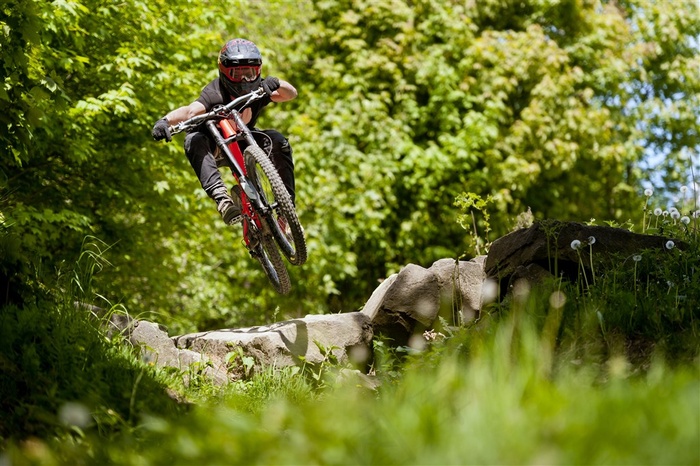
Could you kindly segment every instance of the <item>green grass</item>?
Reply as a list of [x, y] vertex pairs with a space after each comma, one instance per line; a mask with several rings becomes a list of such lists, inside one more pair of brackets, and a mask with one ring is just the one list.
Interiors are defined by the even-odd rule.
[[[0, 413], [0, 446], [29, 438], [53, 438], [82, 437], [84, 428], [106, 437], [134, 425], [143, 413], [153, 412], [173, 415], [183, 409], [168, 396], [165, 375], [140, 362], [132, 349], [120, 338], [108, 339], [101, 325], [108, 316], [98, 317], [74, 305], [89, 295], [94, 298], [89, 288], [91, 275], [101, 266], [96, 244], [85, 244], [85, 250], [71, 274], [60, 275], [53, 288], [26, 286], [17, 293], [24, 297], [20, 303], [7, 304], [0, 308]], [[89, 427], [63, 422], [68, 418], [84, 415], [88, 414]]]
[[595, 365], [572, 360], [559, 360], [554, 371], [546, 362], [555, 360], [530, 319], [514, 317], [484, 326], [477, 337], [466, 331], [424, 353], [408, 356], [398, 377], [386, 379], [378, 393], [352, 384], [329, 387], [322, 393], [315, 393], [303, 375], [293, 371], [267, 372], [246, 383], [238, 383], [179, 418], [145, 416], [137, 426], [106, 443], [96, 432], [80, 442], [56, 441], [12, 447], [10, 458], [48, 464], [88, 463], [99, 464], [589, 464], [697, 464], [700, 459], [700, 380], [697, 363], [670, 369], [659, 354], [646, 371], [638, 373], [621, 354]]
[[[63, 292], [1, 309], [0, 360], [3, 372], [0, 387], [2, 451], [0, 464], [568, 464], [700, 464], [700, 251], [695, 220], [688, 228], [675, 231], [688, 247], [643, 252], [640, 258], [617, 258], [612, 268], [596, 271], [595, 282], [567, 284], [556, 280], [531, 289], [526, 286], [504, 302], [486, 307], [479, 321], [460, 329], [444, 328], [449, 337], [432, 342], [422, 352], [376, 342], [374, 371], [382, 386], [373, 391], [351, 378], [339, 383], [335, 375], [340, 368], [328, 363], [321, 368], [326, 377], [320, 381], [310, 369], [266, 370], [248, 379], [218, 388], [193, 369], [185, 386], [182, 373], [144, 365], [124, 342], [107, 339], [95, 320], [70, 304], [90, 291], [84, 286], [66, 286]], [[100, 256], [88, 254], [78, 266], [74, 283], [87, 283]], [[166, 389], [195, 404], [177, 404], [166, 393]]]

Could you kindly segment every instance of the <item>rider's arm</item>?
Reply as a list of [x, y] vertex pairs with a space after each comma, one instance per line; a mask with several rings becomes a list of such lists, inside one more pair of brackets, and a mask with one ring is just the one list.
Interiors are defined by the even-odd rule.
[[169, 125], [175, 125], [181, 122], [189, 119], [195, 116], [200, 115], [206, 113], [206, 108], [201, 102], [195, 101], [189, 105], [178, 108], [168, 113], [165, 117]]
[[270, 97], [273, 102], [283, 102], [291, 100], [297, 97], [297, 90], [289, 83], [285, 81], [280, 79], [280, 87], [275, 91], [274, 91]]

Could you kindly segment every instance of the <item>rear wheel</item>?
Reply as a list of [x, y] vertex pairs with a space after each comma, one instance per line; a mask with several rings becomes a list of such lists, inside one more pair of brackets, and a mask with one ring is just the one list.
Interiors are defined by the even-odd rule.
[[256, 229], [254, 233], [251, 227], [247, 228], [249, 240], [254, 245], [249, 248], [251, 254], [261, 265], [266, 275], [276, 291], [282, 294], [288, 294], [291, 289], [291, 281], [283, 259], [273, 239], [270, 235], [266, 235]]
[[262, 216], [267, 220], [271, 232], [281, 251], [292, 265], [301, 265], [307, 261], [307, 251], [304, 233], [290, 196], [271, 160], [261, 148], [251, 144], [244, 151], [247, 175], [262, 198], [262, 203], [271, 208], [269, 215]]

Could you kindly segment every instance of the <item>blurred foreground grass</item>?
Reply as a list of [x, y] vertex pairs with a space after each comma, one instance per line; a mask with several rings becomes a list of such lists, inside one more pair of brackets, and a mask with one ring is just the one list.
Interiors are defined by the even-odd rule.
[[622, 354], [610, 356], [599, 364], [564, 358], [551, 365], [550, 347], [529, 317], [516, 315], [458, 334], [419, 353], [410, 354], [397, 365], [401, 370], [385, 377], [379, 391], [367, 390], [351, 380], [337, 384], [329, 369], [327, 383], [321, 390], [298, 370], [266, 371], [245, 382], [235, 383], [218, 392], [212, 387], [202, 387], [212, 395], [182, 416], [145, 415], [135, 426], [106, 438], [95, 431], [85, 434], [63, 435], [53, 440], [33, 439], [11, 445], [4, 458], [4, 464], [513, 464], [692, 464], [700, 463], [700, 381], [698, 361], [672, 368], [659, 356], [654, 356], [644, 372], [632, 366]]

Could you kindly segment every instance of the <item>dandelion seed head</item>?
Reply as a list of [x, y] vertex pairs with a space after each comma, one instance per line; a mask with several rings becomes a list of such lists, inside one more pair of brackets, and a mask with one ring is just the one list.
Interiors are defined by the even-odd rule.
[[670, 240], [666, 242], [665, 247], [670, 250], [674, 248], [675, 244], [672, 240]]
[[356, 345], [351, 348], [349, 352], [348, 357], [351, 362], [355, 364], [364, 364], [371, 359], [371, 355], [369, 349], [364, 345]]
[[634, 262], [640, 262], [642, 258], [642, 256], [638, 254], [632, 256]]
[[550, 295], [549, 301], [551, 307], [558, 309], [562, 309], [565, 304], [567, 299], [565, 293], [557, 290]]
[[696, 210], [698, 211], [693, 212], [693, 217], [696, 218], [700, 218], [700, 210]]
[[662, 213], [663, 217], [667, 217], [669, 214], [670, 213], [666, 210], [665, 209]]
[[418, 334], [414, 334], [409, 338], [408, 345], [411, 348], [418, 351], [423, 351], [427, 347], [427, 343], [426, 338], [422, 335]]
[[62, 423], [69, 426], [76, 426], [82, 428], [86, 427], [93, 421], [89, 409], [80, 403], [74, 402], [67, 402], [60, 407], [58, 415]]
[[518, 279], [513, 286], [513, 297], [519, 302], [524, 303], [528, 298], [530, 293], [531, 287], [528, 281], [524, 279]]
[[489, 303], [495, 301], [498, 293], [498, 285], [496, 281], [492, 279], [487, 279], [482, 283], [481, 296], [482, 304]]
[[581, 241], [580, 241], [577, 239], [576, 239], [572, 241], [570, 246], [571, 246], [572, 249], [576, 250], [580, 249], [581, 245]]
[[690, 218], [687, 216], [682, 216], [680, 220], [682, 224], [688, 225], [690, 222]]
[[671, 217], [675, 220], [679, 219], [681, 216], [679, 211], [675, 210], [671, 212]]
[[589, 236], [588, 239], [588, 244], [593, 245], [591, 244], [595, 244], [596, 240], [597, 239], [593, 236]]
[[644, 193], [646, 197], [651, 197], [653, 194], [653, 189], [649, 188], [645, 189]]
[[683, 194], [685, 194], [686, 193], [688, 189], [687, 186], [681, 186], [680, 188], [680, 192]]
[[656, 216], [660, 216], [662, 214], [662, 210], [661, 208], [658, 208], [654, 209], [654, 215]]

